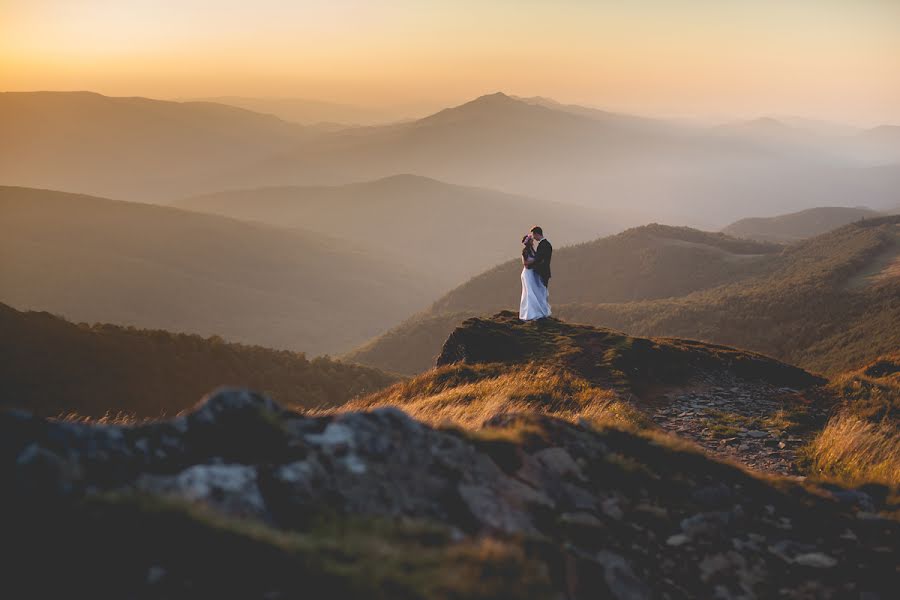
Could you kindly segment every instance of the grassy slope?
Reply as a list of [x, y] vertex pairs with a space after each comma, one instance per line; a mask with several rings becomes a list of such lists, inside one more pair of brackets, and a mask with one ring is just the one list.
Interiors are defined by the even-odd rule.
[[860, 369], [835, 376], [828, 385], [828, 391], [836, 396], [840, 402], [838, 411], [817, 438], [811, 443], [806, 452], [807, 470], [816, 476], [837, 479], [854, 485], [871, 480], [896, 484], [900, 479], [900, 353], [895, 352], [881, 357]]
[[[711, 233], [689, 228], [650, 224], [584, 244], [555, 248], [553, 260], [552, 299], [555, 304], [622, 302], [679, 296], [739, 279], [760, 271], [768, 258], [782, 250], [778, 245], [735, 239], [720, 233]], [[462, 311], [491, 313], [517, 304], [519, 291], [516, 285], [522, 268], [519, 259], [504, 263], [474, 278], [453, 290], [434, 304], [431, 313]]]
[[338, 411], [364, 409], [382, 405], [399, 405], [419, 419], [438, 424], [448, 420], [474, 426], [496, 413], [534, 411], [575, 421], [585, 418], [645, 425], [647, 421], [625, 401], [641, 397], [651, 389], [656, 396], [661, 388], [687, 385], [706, 372], [725, 373], [750, 379], [763, 379], [773, 384], [803, 388], [823, 382], [810, 374], [761, 355], [710, 344], [667, 338], [636, 338], [611, 330], [583, 325], [575, 325], [553, 319], [521, 323], [513, 312], [503, 312], [491, 318], [469, 318], [448, 338], [438, 359], [439, 367], [417, 377], [341, 406]]
[[[452, 423], [476, 429], [494, 415], [506, 413], [539, 413], [578, 423], [652, 430], [654, 426], [644, 411], [667, 388], [675, 389], [717, 374], [764, 380], [771, 384], [806, 389], [803, 401], [786, 408], [792, 419], [816, 435], [802, 453], [802, 469], [815, 477], [854, 485], [875, 482], [896, 486], [900, 483], [900, 358], [889, 354], [859, 370], [839, 375], [828, 382], [763, 356], [725, 347], [675, 339], [646, 339], [630, 337], [614, 331], [562, 322], [556, 319], [522, 323], [511, 313], [502, 313], [489, 319], [477, 318], [466, 320], [449, 338], [438, 361], [444, 365], [373, 394], [352, 401], [336, 410], [364, 410], [387, 405], [399, 406], [415, 418], [436, 425]], [[808, 401], [831, 407], [835, 416], [824, 426], [804, 418]], [[729, 420], [735, 415], [723, 414], [720, 419]]]
[[308, 360], [300, 353], [226, 343], [222, 339], [106, 325], [76, 325], [46, 313], [20, 312], [0, 303], [0, 378], [3, 382], [2, 405], [19, 407], [44, 415], [73, 412], [93, 416], [122, 412], [142, 417], [157, 417], [163, 414], [173, 414], [194, 404], [199, 397], [222, 384], [247, 386], [266, 391], [286, 403], [307, 407], [341, 403], [359, 394], [371, 392], [394, 382], [395, 378], [373, 369], [319, 358]]
[[[552, 295], [553, 304], [581, 302], [615, 302], [675, 296], [734, 280], [763, 268], [767, 257], [780, 250], [779, 246], [731, 238], [723, 234], [703, 232], [691, 228], [648, 225], [588, 243], [559, 248], [554, 253]], [[517, 283], [521, 266], [519, 261], [508, 261], [473, 278], [441, 298], [430, 308], [348, 354], [346, 359], [406, 374], [419, 372], [431, 366], [444, 339], [463, 319], [480, 314], [487, 314], [517, 305], [519, 291]]]
[[[897, 247], [898, 217], [888, 217], [854, 224], [788, 247], [776, 254], [748, 260], [742, 275], [731, 273], [733, 280], [679, 296], [675, 290], [666, 295], [664, 286], [656, 292], [656, 299], [626, 302], [607, 299], [608, 295], [678, 280], [677, 274], [723, 272], [709, 256], [695, 263], [686, 259], [687, 270], [672, 267], [675, 258], [665, 257], [658, 262], [660, 269], [623, 269], [621, 273], [596, 277], [578, 275], [596, 270], [608, 270], [618, 262], [605, 259], [602, 251], [590, 256], [591, 243], [558, 252], [562, 264], [583, 252], [587, 258], [564, 279], [565, 265], [555, 269], [550, 298], [555, 313], [569, 320], [612, 327], [637, 335], [665, 335], [706, 340], [763, 352], [817, 371], [834, 373], [852, 368], [900, 346], [900, 308], [897, 279], [871, 280], [860, 276]], [[438, 351], [437, 341], [468, 316], [493, 311], [501, 294], [515, 295], [517, 287], [503, 271], [512, 266], [501, 266], [472, 280], [437, 303], [432, 311], [419, 315], [347, 356], [353, 360], [406, 374], [427, 370]], [[647, 256], [655, 256], [651, 245], [631, 244], [623, 247], [629, 253], [624, 262], [639, 263]], [[569, 303], [560, 288], [583, 286], [597, 297]], [[597, 249], [605, 248], [622, 235], [593, 243]], [[456, 315], [443, 312], [463, 306], [469, 309]], [[515, 305], [514, 298], [507, 298], [505, 306]], [[671, 248], [658, 251], [663, 257]]]
[[789, 247], [771, 263], [768, 273], [709, 290], [701, 291], [680, 298], [625, 304], [587, 305], [560, 307], [560, 314], [570, 319], [616, 327], [638, 335], [668, 335], [708, 340], [768, 353], [782, 360], [821, 372], [836, 373], [858, 366], [900, 346], [900, 302], [900, 282], [895, 278], [857, 283], [858, 275], [881, 256], [894, 253], [897, 247], [900, 217], [886, 217], [853, 224]]

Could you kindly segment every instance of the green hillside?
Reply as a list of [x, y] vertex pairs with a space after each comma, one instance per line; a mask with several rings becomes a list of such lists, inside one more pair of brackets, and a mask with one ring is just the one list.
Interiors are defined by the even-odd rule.
[[222, 385], [252, 386], [277, 396], [287, 403], [305, 407], [339, 404], [360, 394], [371, 392], [394, 382], [396, 378], [370, 368], [340, 363], [326, 358], [308, 359], [301, 353], [228, 343], [216, 337], [208, 338], [164, 331], [119, 327], [107, 324], [75, 324], [44, 312], [20, 312], [0, 303], [0, 378], [4, 383], [0, 406], [22, 408], [45, 416], [73, 412], [87, 416], [123, 413], [139, 417], [155, 417], [174, 414], [194, 404], [197, 398]]

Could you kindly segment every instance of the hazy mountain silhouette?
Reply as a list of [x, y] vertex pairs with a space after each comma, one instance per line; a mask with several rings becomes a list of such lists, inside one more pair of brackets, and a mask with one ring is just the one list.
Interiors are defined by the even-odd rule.
[[812, 142], [785, 147], [780, 139], [768, 139], [738, 131], [678, 126], [668, 122], [555, 105], [547, 101], [522, 101], [497, 92], [409, 123], [347, 130], [306, 142], [283, 155], [228, 175], [233, 187], [302, 183], [310, 178], [366, 179], [407, 172], [461, 184], [482, 186], [535, 197], [594, 206], [625, 213], [631, 223], [655, 219], [720, 227], [745, 214], [747, 205], [774, 212], [787, 207], [801, 209], [824, 204], [840, 204], [846, 197], [858, 197], [865, 191], [868, 203], [879, 208], [893, 202], [893, 191], [861, 174], [859, 161], [835, 152], [834, 145], [811, 136]]
[[819, 207], [802, 211], [770, 217], [758, 217], [741, 219], [724, 228], [723, 232], [735, 237], [783, 243], [796, 241], [824, 233], [855, 221], [882, 216], [882, 213], [863, 207]]
[[900, 125], [882, 125], [862, 131], [853, 140], [857, 145], [861, 154], [867, 159], [885, 162], [900, 162]]
[[363, 246], [305, 231], [283, 229], [172, 208], [33, 189], [0, 186], [0, 287], [3, 301], [19, 309], [47, 310], [77, 321], [99, 321], [205, 334], [219, 334], [231, 340], [316, 353], [339, 351], [367, 339], [425, 305], [436, 287], [423, 275], [387, 263]]
[[282, 398], [285, 403], [309, 408], [342, 403], [360, 394], [373, 392], [394, 382], [396, 378], [372, 369], [319, 358], [309, 360], [301, 353], [224, 342], [219, 336], [204, 338], [194, 335], [103, 324], [77, 325], [45, 312], [20, 312], [0, 303], [0, 372], [4, 385], [0, 408], [16, 407], [41, 415], [52, 416], [74, 412], [81, 416], [102, 417], [108, 413], [143, 418], [171, 416], [193, 405], [198, 397], [222, 385], [252, 386]]
[[815, 152], [829, 147], [831, 138], [821, 135], [805, 127], [797, 126], [773, 117], [760, 117], [760, 118], [728, 122], [714, 127], [711, 130], [719, 135], [737, 137], [753, 140], [762, 144], [776, 146], [783, 152], [789, 150], [811, 152]]
[[530, 104], [545, 107], [612, 124], [625, 125], [636, 127], [659, 127], [665, 123], [661, 120], [607, 111], [595, 108], [572, 104], [564, 104], [551, 98], [541, 97], [527, 97], [509, 96], [515, 99]]
[[146, 200], [158, 200], [174, 194], [213, 187], [220, 172], [284, 150], [309, 133], [300, 126], [280, 119], [230, 106], [205, 102], [170, 102], [137, 97], [110, 97], [90, 92], [0, 92], [0, 183]]
[[283, 120], [310, 126], [325, 124], [332, 124], [344, 126], [382, 124], [407, 119], [414, 115], [414, 112], [406, 113], [399, 109], [377, 108], [348, 104], [301, 98], [271, 98], [228, 96], [193, 98], [192, 101], [212, 102], [239, 107], [256, 112], [274, 115]]
[[[329, 127], [307, 128], [270, 116], [216, 103], [168, 102], [138, 98], [112, 98], [86, 92], [5, 93], [0, 99], [0, 118], [5, 134], [0, 151], [0, 178], [5, 183], [154, 201], [228, 189], [292, 185], [334, 185], [410, 173], [459, 184], [480, 186], [550, 201], [597, 207], [632, 225], [657, 220], [717, 229], [747, 214], [747, 206], [769, 213], [846, 203], [846, 198], [865, 198], [868, 205], [878, 210], [896, 204], [894, 177], [883, 178], [866, 167], [897, 162], [891, 127], [840, 139], [811, 135], [809, 143], [794, 144], [744, 131], [682, 125], [557, 103], [545, 98], [520, 100], [501, 93], [490, 94], [411, 122], [331, 131]], [[888, 138], [873, 145], [867, 137]]]
[[[617, 328], [635, 335], [676, 336], [709, 341], [759, 351], [817, 371], [834, 372], [857, 366], [895, 349], [900, 342], [900, 332], [895, 325], [900, 316], [896, 299], [900, 293], [900, 215], [860, 221], [773, 252], [761, 249], [750, 255], [733, 244], [757, 242], [740, 241], [717, 234], [684, 230], [679, 242], [660, 247], [660, 231], [671, 237], [676, 229], [653, 226], [555, 252], [550, 299], [554, 314], [570, 320]], [[519, 289], [509, 277], [520, 268], [511, 261], [474, 278], [417, 315], [349, 354], [348, 359], [396, 372], [413, 373], [426, 369], [439, 348], [432, 342], [444, 336], [468, 316], [494, 312], [498, 306], [516, 307]], [[690, 236], [698, 242], [683, 243]], [[718, 238], [726, 244], [710, 243]]]
[[519, 238], [535, 224], [540, 224], [558, 245], [583, 241], [618, 230], [621, 225], [593, 210], [542, 201], [481, 188], [453, 185], [415, 175], [398, 175], [379, 180], [338, 186], [299, 187], [293, 186], [229, 191], [189, 198], [175, 203], [179, 207], [282, 226], [299, 227], [326, 234], [351, 238], [368, 245], [387, 260], [428, 272], [446, 288], [435, 291], [435, 295], [519, 252]]

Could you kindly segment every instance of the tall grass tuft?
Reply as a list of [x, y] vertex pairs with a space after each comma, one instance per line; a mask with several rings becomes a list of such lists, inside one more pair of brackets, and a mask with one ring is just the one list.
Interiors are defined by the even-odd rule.
[[805, 457], [810, 475], [837, 481], [846, 485], [856, 485], [866, 483], [881, 483], [897, 489], [900, 484], [900, 429], [891, 421], [871, 422], [845, 412], [833, 417], [822, 431], [805, 449]]
[[594, 425], [613, 425], [629, 427], [641, 427], [650, 424], [644, 414], [612, 391], [598, 387], [564, 369], [530, 364], [511, 369], [499, 369], [492, 365], [456, 365], [440, 368], [362, 399], [352, 401], [334, 410], [338, 412], [361, 410], [390, 405], [397, 406], [414, 418], [433, 425], [453, 425], [468, 428], [478, 428], [489, 418], [501, 413], [539, 413], [575, 422], [585, 420]]

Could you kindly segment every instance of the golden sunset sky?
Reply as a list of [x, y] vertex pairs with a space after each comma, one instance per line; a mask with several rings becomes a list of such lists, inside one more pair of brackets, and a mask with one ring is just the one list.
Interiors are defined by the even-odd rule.
[[230, 95], [311, 98], [363, 105], [442, 106], [499, 90], [518, 95], [544, 95], [563, 101], [649, 115], [723, 118], [787, 114], [867, 124], [900, 123], [900, 0], [692, 0], [432, 1], [328, 0], [320, 2], [279, 0], [0, 0], [0, 91], [51, 90], [91, 90], [110, 95], [136, 95], [164, 98]]

